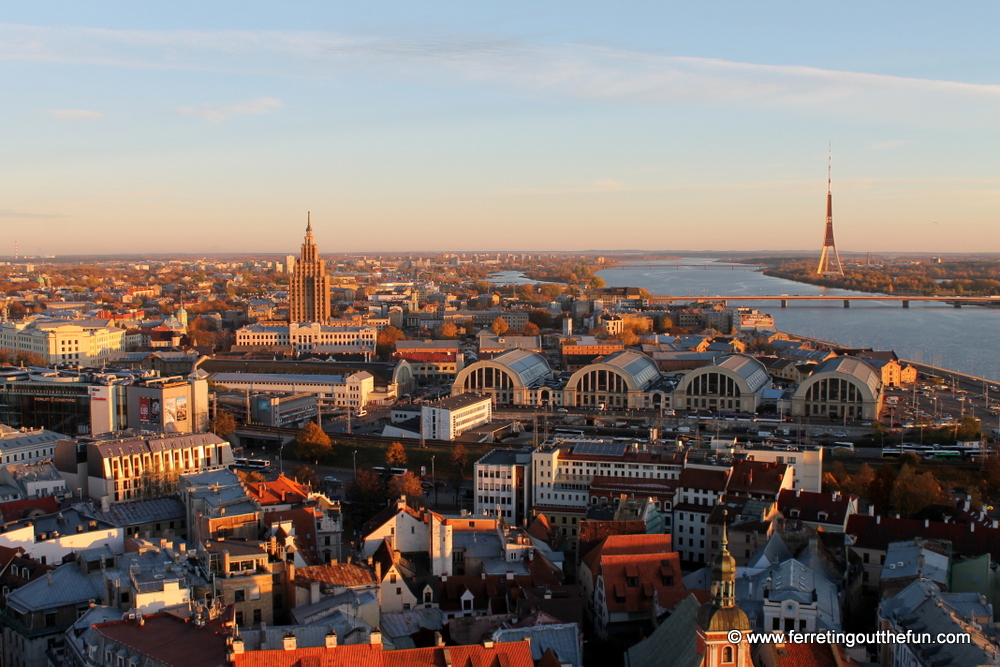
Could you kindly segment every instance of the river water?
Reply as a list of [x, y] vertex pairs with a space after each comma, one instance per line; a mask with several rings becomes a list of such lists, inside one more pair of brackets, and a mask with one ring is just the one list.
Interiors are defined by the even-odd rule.
[[[902, 358], [1000, 381], [1000, 351], [996, 340], [1000, 329], [1000, 310], [968, 306], [958, 309], [946, 304], [912, 302], [907, 310], [898, 302], [853, 302], [846, 310], [840, 302], [790, 302], [786, 309], [773, 302], [736, 302], [732, 305], [750, 306], [773, 315], [778, 331], [820, 339], [844, 346], [894, 350]], [[751, 267], [717, 262], [703, 258], [643, 263], [639, 266], [622, 265], [597, 273], [609, 286], [632, 286], [645, 288], [655, 296], [686, 295], [849, 295], [863, 293], [814, 286], [767, 276]]]

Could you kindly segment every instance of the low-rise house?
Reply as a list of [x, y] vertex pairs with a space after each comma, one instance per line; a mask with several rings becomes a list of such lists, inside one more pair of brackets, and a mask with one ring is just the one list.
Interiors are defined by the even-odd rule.
[[926, 579], [932, 581], [943, 590], [947, 590], [950, 559], [948, 552], [950, 545], [917, 538], [913, 540], [890, 543], [887, 548], [886, 555], [879, 582], [880, 595], [883, 599], [894, 596], [916, 579]]
[[[586, 621], [597, 625], [597, 613], [604, 613], [596, 607], [598, 598], [607, 601], [607, 593], [598, 593], [598, 587], [602, 573], [602, 561], [603, 557], [633, 556], [641, 558], [651, 555], [656, 556], [660, 561], [667, 560], [671, 563], [668, 567], [672, 568], [677, 556], [672, 547], [672, 537], [668, 535], [620, 534], [608, 536], [596, 547], [588, 551], [582, 558], [577, 579], [582, 589]], [[678, 571], [672, 585], [663, 584], [660, 573], [656, 573], [654, 579], [661, 582], [657, 589], [681, 586], [681, 578]], [[616, 559], [615, 564], [615, 576], [619, 576], [618, 567], [619, 563]], [[611, 595], [615, 593], [612, 587]]]
[[[935, 667], [939, 665], [994, 665], [1000, 663], [1000, 648], [995, 629], [992, 625], [992, 611], [983, 598], [976, 593], [944, 593], [932, 581], [918, 578], [892, 598], [883, 600], [878, 607], [878, 630], [896, 633], [911, 633], [915, 641], [881, 644], [879, 662], [884, 667]], [[942, 635], [969, 636], [969, 642], [940, 643], [934, 640]]]
[[50, 496], [62, 496], [68, 493], [66, 482], [50, 460], [42, 460], [32, 462], [9, 464], [0, 468], [0, 484], [6, 487], [15, 487], [18, 492], [18, 498], [11, 499], [21, 499]]
[[34, 517], [4, 525], [0, 531], [0, 546], [23, 549], [27, 554], [43, 563], [57, 564], [75, 552], [96, 547], [106, 547], [113, 553], [122, 553], [124, 549], [124, 531], [119, 527], [86, 515], [74, 508], [69, 508], [56, 513]]
[[850, 516], [858, 512], [858, 496], [837, 491], [830, 493], [818, 493], [796, 489], [783, 489], [778, 498], [778, 510], [785, 518], [798, 520], [814, 528], [820, 528], [826, 531], [844, 532]]

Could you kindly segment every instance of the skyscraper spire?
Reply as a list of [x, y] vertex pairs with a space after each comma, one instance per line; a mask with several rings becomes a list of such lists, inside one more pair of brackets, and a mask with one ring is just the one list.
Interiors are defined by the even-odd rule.
[[832, 141], [828, 155], [828, 189], [825, 234], [821, 255], [817, 269], [817, 275], [836, 275], [843, 276], [844, 272], [834, 240], [832, 204]]
[[313, 322], [325, 323], [330, 318], [330, 278], [326, 272], [325, 262], [319, 257], [318, 248], [315, 242], [311, 225], [311, 213], [307, 212], [307, 227], [300, 257], [296, 262], [290, 281], [289, 318], [290, 322], [306, 323]]

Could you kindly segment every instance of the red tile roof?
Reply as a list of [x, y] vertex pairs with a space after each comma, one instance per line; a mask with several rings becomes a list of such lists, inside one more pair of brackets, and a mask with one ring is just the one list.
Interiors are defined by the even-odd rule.
[[610, 521], [582, 520], [579, 525], [579, 555], [584, 557], [605, 539], [613, 535], [626, 535], [645, 534], [646, 528], [646, 522], [642, 520]]
[[953, 554], [957, 556], [979, 556], [987, 553], [1000, 555], [1000, 529], [970, 525], [870, 516], [866, 514], [853, 514], [848, 519], [845, 533], [856, 537], [855, 547], [886, 551], [889, 542], [910, 541], [916, 538], [951, 540], [953, 547]]
[[786, 478], [789, 469], [788, 464], [749, 460], [743, 460], [735, 462], [726, 492], [756, 496], [762, 494], [771, 497], [777, 496]]
[[806, 643], [787, 643], [779, 646], [771, 646], [772, 655], [776, 658], [775, 667], [856, 667], [857, 663], [847, 655], [842, 646], [834, 644]]
[[[798, 490], [784, 489], [778, 496], [778, 509], [785, 518], [795, 518], [809, 522], [818, 522], [843, 525], [847, 518], [847, 513], [851, 500], [857, 500], [857, 496], [853, 494], [811, 492]], [[819, 512], [824, 512], [828, 518], [819, 519]], [[792, 509], [798, 510], [798, 516], [792, 517]]]
[[282, 473], [276, 480], [272, 481], [250, 483], [246, 485], [248, 495], [258, 500], [262, 506], [285, 504], [298, 504], [303, 502], [308, 498], [310, 491], [308, 487], [292, 479], [285, 477]]
[[4, 523], [20, 519], [25, 518], [31, 514], [31, 510], [36, 509], [41, 511], [40, 514], [52, 514], [59, 511], [59, 504], [54, 496], [44, 496], [44, 497], [10, 501], [2, 503], [0, 503], [0, 513], [2, 513]]
[[324, 583], [348, 587], [372, 585], [376, 584], [374, 573], [368, 568], [355, 564], [345, 563], [302, 567], [295, 570], [296, 582], [303, 581], [318, 581]]
[[600, 570], [603, 577], [607, 609], [612, 612], [625, 611], [651, 610], [660, 590], [683, 590], [679, 553], [653, 553], [648, 554], [602, 555], [600, 562]]
[[730, 470], [729, 468], [712, 469], [706, 469], [689, 467], [685, 467], [680, 474], [678, 481], [678, 488], [689, 488], [710, 490], [720, 492], [725, 490], [728, 482]]
[[600, 546], [590, 551], [583, 559], [591, 571], [595, 583], [600, 572], [601, 559], [606, 556], [632, 555], [636, 556], [654, 554], [665, 558], [673, 552], [671, 535], [661, 534], [640, 534], [636, 535], [613, 535], [606, 538]]
[[200, 627], [167, 613], [144, 615], [142, 625], [135, 621], [127, 620], [98, 624], [94, 626], [94, 630], [115, 643], [147, 656], [162, 664], [189, 667], [215, 667], [226, 663], [227, 642], [226, 637], [227, 632], [216, 632], [221, 629], [216, 624]]
[[444, 667], [449, 664], [458, 667], [534, 667], [529, 641], [498, 643], [489, 648], [479, 645], [421, 648], [384, 651], [380, 645], [364, 644], [339, 646], [334, 648], [307, 648], [288, 650], [248, 651], [234, 656], [233, 667]]

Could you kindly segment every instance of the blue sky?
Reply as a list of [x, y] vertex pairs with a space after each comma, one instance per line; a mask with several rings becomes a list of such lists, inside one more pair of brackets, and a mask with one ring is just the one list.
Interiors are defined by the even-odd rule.
[[0, 146], [0, 256], [12, 253], [15, 238], [23, 255], [116, 252], [295, 252], [307, 210], [311, 210], [322, 251], [662, 249], [815, 249], [822, 242], [827, 144], [832, 140], [837, 242], [841, 250], [974, 252], [1000, 250], [1000, 53], [994, 33], [1000, 14], [997, 3], [766, 3], [422, 2], [322, 3], [172, 3], [159, 9], [121, 1], [8, 6], [0, 14]]

